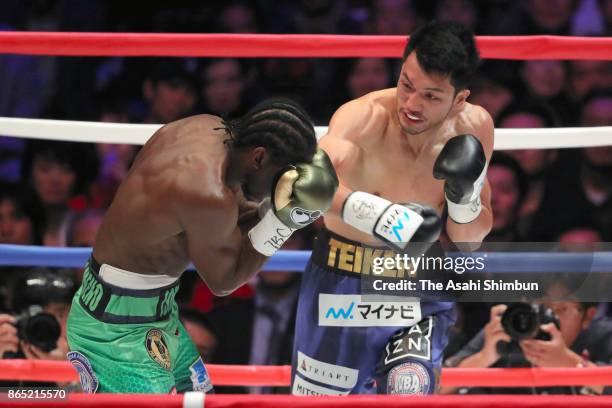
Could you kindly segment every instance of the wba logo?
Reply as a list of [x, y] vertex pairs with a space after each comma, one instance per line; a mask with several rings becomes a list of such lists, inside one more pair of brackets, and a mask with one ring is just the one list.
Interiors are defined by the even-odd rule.
[[[411, 301], [405, 297], [396, 297], [388, 296], [380, 297], [381, 301], [362, 301], [361, 295], [349, 295], [319, 294], [319, 326], [353, 327], [402, 326], [412, 326], [421, 320], [420, 301]], [[368, 300], [373, 297], [369, 295]]]
[[352, 314], [355, 304], [355, 302], [351, 302], [350, 305], [346, 311], [343, 307], [339, 307], [337, 311], [333, 306], [329, 307], [325, 316], [326, 320], [328, 318], [338, 319], [342, 318], [343, 319], [352, 319], [354, 318]]

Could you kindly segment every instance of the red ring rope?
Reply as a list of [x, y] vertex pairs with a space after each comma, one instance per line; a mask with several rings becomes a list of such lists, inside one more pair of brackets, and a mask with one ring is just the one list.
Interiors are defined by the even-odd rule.
[[[598, 385], [612, 385], [612, 366], [574, 369], [558, 368], [497, 368], [475, 369], [446, 368], [442, 369], [441, 384], [445, 386], [473, 386], [494, 387], [498, 386], [511, 387], [539, 386]], [[286, 386], [290, 384], [291, 366], [244, 366], [208, 364], [207, 368], [214, 385], [271, 386]], [[53, 381], [73, 381], [79, 378], [69, 362], [61, 361], [21, 360], [0, 360], [0, 380]]]
[[[231, 57], [385, 57], [396, 58], [401, 56], [406, 40], [403, 36], [308, 35], [230, 34], [162, 34], [140, 33], [82, 33], [60, 32], [0, 32], [0, 53], [75, 56], [189, 56], [212, 57], [220, 56]], [[612, 60], [612, 38], [544, 36], [479, 36], [477, 40], [483, 58], [504, 59], [579, 59]]]
[[[522, 408], [600, 408], [612, 406], [612, 396], [597, 396], [552, 395], [542, 396], [506, 395], [429, 396], [425, 397], [414, 396], [410, 397], [381, 395], [371, 396], [362, 395], [342, 397], [298, 397], [286, 395], [206, 395], [203, 407], [209, 408], [266, 408], [281, 407], [304, 408], [308, 407], [319, 408], [370, 408], [380, 406], [387, 408], [443, 408], [465, 406], [472, 408], [499, 408], [503, 407]], [[17, 404], [13, 401], [0, 400], [0, 407], [27, 407], [48, 408], [87, 407], [96, 408], [105, 407], [170, 408], [191, 407], [196, 405], [183, 405], [184, 395], [103, 394], [90, 395], [86, 394], [72, 394], [65, 400], [52, 401], [32, 400]]]

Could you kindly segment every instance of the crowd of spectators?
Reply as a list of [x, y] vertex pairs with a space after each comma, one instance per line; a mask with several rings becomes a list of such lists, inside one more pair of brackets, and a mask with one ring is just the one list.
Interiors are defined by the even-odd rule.
[[[334, 111], [343, 103], [376, 90], [395, 86], [401, 59], [361, 58], [348, 59], [126, 58], [58, 57], [0, 55], [0, 116], [80, 120], [129, 123], [167, 123], [193, 114], [208, 113], [230, 118], [243, 114], [252, 104], [272, 95], [290, 97], [304, 105], [318, 126], [327, 124]], [[500, 0], [484, 2], [473, 0], [345, 0], [164, 2], [150, 0], [142, 10], [103, 0], [6, 0], [0, 14], [0, 30], [56, 31], [281, 33], [407, 35], [430, 19], [459, 21], [479, 35], [525, 35], [538, 34], [612, 36], [612, 0]], [[28, 140], [0, 136], [0, 243], [53, 246], [91, 246], [106, 209], [137, 154], [138, 146]], [[599, 148], [496, 151], [489, 167], [494, 225], [486, 241], [521, 242], [548, 241], [591, 243], [612, 240], [612, 146]], [[497, 128], [546, 128], [566, 126], [612, 126], [612, 61], [511, 61], [484, 60], [471, 84], [469, 102], [485, 107], [493, 117]], [[244, 286], [228, 299], [216, 299], [194, 274], [187, 273], [179, 296], [183, 322], [207, 362], [241, 364], [288, 364], [290, 360], [299, 273], [262, 273], [254, 283]], [[43, 272], [2, 266], [0, 270], [0, 354], [22, 351], [27, 358], [62, 358], [66, 340], [58, 341], [57, 352], [46, 353], [18, 339], [12, 318], [26, 306], [17, 304], [28, 276], [38, 276]], [[465, 365], [478, 360], [481, 367], [497, 364], [501, 356], [491, 346], [497, 337], [490, 334], [501, 309], [495, 307], [476, 323], [468, 322], [471, 306], [461, 311], [447, 365]], [[579, 354], [591, 346], [601, 350], [612, 343], [612, 326], [605, 316], [612, 316], [612, 307], [606, 304], [573, 304], [564, 320], [579, 322], [565, 347]], [[49, 287], [49, 299], [34, 301], [57, 317], [65, 334], [65, 308], [70, 306], [63, 290], [54, 298]], [[52, 276], [76, 289], [81, 272], [45, 270], [41, 285], [50, 285]], [[297, 235], [288, 245], [293, 249], [310, 249], [313, 229]], [[598, 343], [575, 337], [597, 326]], [[233, 392], [286, 392], [286, 389], [258, 388], [233, 390]]]

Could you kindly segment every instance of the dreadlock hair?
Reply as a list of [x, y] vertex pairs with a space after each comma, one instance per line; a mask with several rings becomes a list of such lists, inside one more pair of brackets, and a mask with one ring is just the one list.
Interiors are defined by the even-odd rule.
[[242, 117], [238, 119], [222, 122], [230, 138], [224, 142], [235, 148], [252, 147], [264, 147], [275, 164], [282, 165], [292, 163], [310, 163], [316, 151], [317, 140], [312, 122], [305, 111], [294, 101], [287, 99], [268, 99], [258, 104]]

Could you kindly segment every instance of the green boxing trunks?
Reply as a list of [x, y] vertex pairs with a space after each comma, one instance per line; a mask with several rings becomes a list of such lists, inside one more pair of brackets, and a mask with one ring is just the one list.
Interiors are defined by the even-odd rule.
[[67, 337], [70, 349], [68, 358], [78, 372], [83, 391], [89, 393], [167, 393], [193, 391], [212, 391], [212, 385], [202, 359], [178, 317], [178, 307], [174, 299], [178, 286], [178, 280], [172, 277], [136, 274], [106, 265], [99, 265], [92, 257], [85, 268], [82, 285], [74, 296], [68, 320]]

